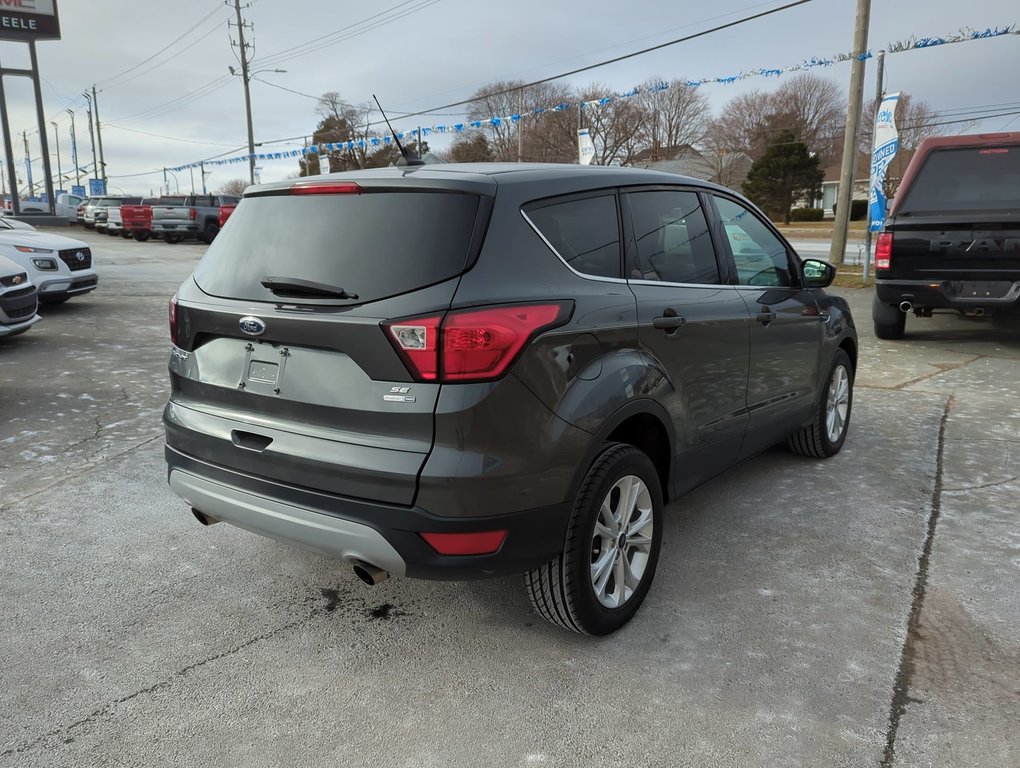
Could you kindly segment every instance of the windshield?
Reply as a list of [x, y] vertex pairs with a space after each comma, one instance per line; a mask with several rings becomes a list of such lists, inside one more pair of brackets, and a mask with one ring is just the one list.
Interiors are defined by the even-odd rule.
[[897, 215], [943, 212], [994, 210], [1020, 210], [1020, 146], [988, 146], [959, 149], [936, 150], [928, 156], [897, 210]]
[[224, 231], [213, 242], [193, 275], [200, 288], [212, 296], [277, 302], [280, 298], [261, 283], [268, 275], [280, 280], [311, 282], [341, 288], [365, 302], [405, 293], [452, 278], [466, 269], [479, 203], [478, 195], [435, 192], [380, 192], [376, 193], [257, 197], [242, 199]]

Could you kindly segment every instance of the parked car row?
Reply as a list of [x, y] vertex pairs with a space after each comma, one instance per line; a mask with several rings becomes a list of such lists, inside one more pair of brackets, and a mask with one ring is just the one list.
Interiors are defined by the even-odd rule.
[[98, 285], [98, 276], [93, 266], [91, 249], [83, 241], [47, 232], [39, 232], [29, 225], [0, 218], [0, 337], [13, 336], [24, 332], [41, 319], [38, 314], [38, 305], [62, 303], [73, 297], [92, 292]]
[[162, 240], [167, 243], [176, 243], [192, 238], [208, 244], [212, 242], [240, 199], [234, 195], [177, 195], [154, 198], [115, 196], [91, 198], [80, 205], [77, 212], [77, 221], [87, 228], [144, 242], [150, 238]]

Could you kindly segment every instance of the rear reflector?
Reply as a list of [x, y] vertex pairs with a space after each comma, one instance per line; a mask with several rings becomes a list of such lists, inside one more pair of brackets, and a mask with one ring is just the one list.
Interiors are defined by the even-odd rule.
[[490, 380], [500, 377], [516, 359], [528, 342], [539, 333], [564, 322], [570, 315], [571, 304], [567, 302], [526, 305], [504, 305], [449, 312], [445, 319], [435, 316], [382, 324], [411, 374], [419, 381], [439, 380], [445, 382]]
[[337, 194], [360, 194], [363, 190], [357, 183], [349, 182], [304, 182], [294, 184], [290, 189], [290, 195], [314, 195]]
[[889, 269], [891, 266], [891, 257], [893, 238], [893, 234], [889, 232], [883, 232], [878, 235], [876, 246], [874, 265], [875, 269]]
[[419, 534], [439, 555], [475, 555], [492, 554], [500, 549], [507, 535], [507, 530], [466, 533], [441, 533], [423, 532]]

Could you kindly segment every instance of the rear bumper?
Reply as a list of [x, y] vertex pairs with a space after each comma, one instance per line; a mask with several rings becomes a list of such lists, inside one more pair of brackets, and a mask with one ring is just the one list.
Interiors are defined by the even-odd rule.
[[164, 224], [154, 222], [151, 226], [151, 232], [155, 234], [188, 235], [195, 235], [200, 231], [198, 225], [194, 223]]
[[[449, 518], [437, 516], [419, 508], [387, 504], [329, 494], [267, 480], [203, 462], [166, 445], [169, 484], [172, 490], [205, 515], [268, 537], [310, 549], [332, 558], [363, 561], [399, 575], [436, 580], [465, 580], [519, 573], [545, 564], [561, 552], [572, 504], [567, 503], [503, 515]], [[494, 554], [473, 556], [439, 556], [420, 536], [421, 532], [466, 533], [507, 529], [507, 536], [500, 550]]]
[[876, 282], [876, 296], [881, 303], [899, 306], [904, 301], [910, 302], [913, 308], [949, 309], [968, 314], [978, 313], [987, 315], [1020, 312], [1020, 281], [950, 281], [891, 279], [883, 279], [879, 277]]

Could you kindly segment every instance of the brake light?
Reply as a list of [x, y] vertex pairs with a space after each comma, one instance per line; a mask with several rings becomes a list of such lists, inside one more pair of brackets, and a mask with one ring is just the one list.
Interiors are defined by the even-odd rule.
[[177, 297], [176, 293], [169, 299], [169, 323], [170, 337], [173, 344], [176, 345], [177, 339]]
[[290, 188], [290, 195], [346, 194], [360, 194], [364, 191], [357, 183], [351, 182], [298, 182]]
[[507, 535], [507, 530], [496, 530], [492, 531], [465, 533], [443, 533], [423, 532], [419, 534], [439, 555], [475, 555], [492, 554], [500, 549]]
[[893, 234], [889, 232], [883, 232], [878, 235], [876, 246], [874, 265], [875, 269], [889, 269], [891, 266], [891, 258], [893, 239]]
[[189, 217], [192, 221], [193, 220], [197, 219], [197, 210], [194, 208], [190, 208], [189, 211]]
[[444, 318], [434, 316], [383, 324], [392, 342], [413, 376], [418, 380], [447, 382], [491, 380], [500, 377], [516, 359], [526, 344], [538, 333], [566, 321], [572, 305], [563, 302], [526, 305], [506, 305], [449, 312]]

